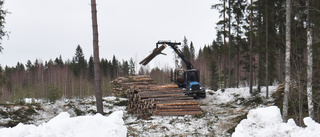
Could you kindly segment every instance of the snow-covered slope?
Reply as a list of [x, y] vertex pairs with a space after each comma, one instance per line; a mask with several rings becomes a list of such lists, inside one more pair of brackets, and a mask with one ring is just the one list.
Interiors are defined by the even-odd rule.
[[242, 120], [239, 125], [238, 124], [235, 130], [235, 131], [232, 135], [232, 137], [319, 137], [320, 133], [320, 124], [319, 124], [314, 121], [309, 117], [304, 118], [303, 120], [307, 127], [303, 128], [296, 125], [293, 119], [289, 119], [287, 123], [281, 122], [283, 121], [281, 117], [280, 109], [278, 107], [274, 106], [270, 106], [270, 107], [254, 109], [255, 110], [250, 110], [248, 116], [247, 114], [247, 119]]
[[32, 125], [25, 125], [20, 123], [16, 126], [12, 128], [4, 128], [0, 129], [0, 136], [3, 137], [125, 137], [127, 134], [127, 129], [124, 124], [123, 118], [123, 111], [113, 112], [113, 113], [107, 117], [98, 114], [91, 116], [87, 116], [71, 117], [67, 112], [63, 112], [54, 118], [49, 121], [38, 126]]

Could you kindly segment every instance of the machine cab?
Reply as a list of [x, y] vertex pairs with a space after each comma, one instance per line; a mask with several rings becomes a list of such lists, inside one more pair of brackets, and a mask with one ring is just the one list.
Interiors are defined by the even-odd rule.
[[186, 89], [189, 90], [193, 91], [196, 90], [200, 90], [201, 85], [199, 83], [200, 79], [199, 78], [199, 74], [198, 70], [194, 69], [190, 69], [192, 70], [186, 70], [184, 76]]

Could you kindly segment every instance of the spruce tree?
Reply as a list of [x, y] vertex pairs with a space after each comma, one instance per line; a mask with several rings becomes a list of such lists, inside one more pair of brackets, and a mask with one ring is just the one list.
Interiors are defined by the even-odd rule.
[[[187, 59], [188, 60], [190, 61], [191, 57], [190, 49], [188, 43], [188, 41], [185, 35], [184, 38], [182, 45], [182, 52], [183, 54]], [[184, 67], [185, 65], [184, 61], [183, 63], [182, 63]]]
[[[3, 9], [4, 1], [5, 0], [0, 0], [0, 40], [2, 40], [5, 35], [7, 35], [7, 33], [4, 29], [4, 26], [6, 22], [5, 21], [5, 17], [8, 12], [9, 11], [7, 11]], [[1, 44], [1, 42], [0, 43], [0, 52], [2, 52], [3, 48]], [[1, 73], [0, 75], [1, 77]]]
[[[3, 69], [0, 64], [0, 86], [1, 88], [4, 83], [5, 85], [5, 78], [4, 75], [3, 77], [4, 73]], [[0, 97], [1, 95], [2, 91], [1, 93], [0, 91]]]
[[217, 74], [216, 62], [213, 60], [212, 59], [210, 65], [211, 81], [210, 79], [211, 83], [211, 86], [212, 90], [216, 90], [214, 91], [218, 90], [219, 86], [218, 87], [219, 78]]
[[101, 71], [103, 74], [103, 76], [107, 77], [109, 74], [109, 69], [110, 69], [108, 65], [109, 65], [108, 62], [108, 60], [103, 58], [102, 58], [100, 62], [100, 65]]
[[75, 56], [73, 58], [73, 71], [76, 77], [77, 76], [81, 75], [81, 73], [85, 73], [87, 67], [87, 63], [86, 63], [84, 55], [81, 47], [80, 46], [79, 44], [76, 49]]
[[[3, 9], [4, 0], [0, 0], [0, 40], [4, 39], [3, 38], [7, 33], [4, 29], [4, 25], [6, 22], [5, 23], [5, 18], [7, 11]], [[0, 67], [0, 87], [4, 84], [5, 80], [2, 70], [1, 65]], [[1, 41], [0, 43], [0, 53], [2, 52], [3, 48], [1, 44]]]
[[94, 65], [93, 56], [90, 56], [88, 64], [88, 71], [89, 79], [92, 80], [94, 79]]
[[129, 75], [135, 75], [136, 71], [135, 73], [135, 64], [132, 58], [130, 58], [129, 65]]
[[111, 79], [114, 79], [118, 77], [118, 69], [119, 65], [117, 64], [119, 64], [117, 59], [116, 58], [114, 54], [113, 56], [111, 66]]
[[190, 50], [190, 56], [191, 60], [189, 61], [194, 61], [195, 57], [195, 51], [194, 46], [192, 40], [190, 43], [190, 47], [189, 52]]

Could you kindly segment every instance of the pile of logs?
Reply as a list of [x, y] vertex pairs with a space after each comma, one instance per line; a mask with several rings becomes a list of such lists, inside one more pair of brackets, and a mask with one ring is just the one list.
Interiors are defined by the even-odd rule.
[[120, 77], [112, 81], [113, 87], [114, 85], [114, 90], [119, 91], [126, 90], [130, 88], [131, 86], [140, 85], [155, 85], [156, 83], [153, 79], [148, 76], [144, 75], [141, 75], [137, 76], [132, 76], [124, 77]]
[[150, 77], [146, 76], [132, 76], [125, 78], [119, 78], [113, 82], [114, 85], [123, 89], [127, 89], [127, 96], [129, 101], [128, 106], [128, 110], [140, 116], [144, 117], [148, 117], [152, 115], [159, 116], [180, 116], [187, 115], [202, 114], [202, 112], [199, 103], [193, 97], [189, 97], [184, 94], [183, 90], [176, 85], [171, 84], [167, 85], [157, 85]]

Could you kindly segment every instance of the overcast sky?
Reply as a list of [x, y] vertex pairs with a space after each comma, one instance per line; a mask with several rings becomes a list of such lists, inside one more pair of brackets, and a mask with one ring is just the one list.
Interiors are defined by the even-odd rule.
[[[131, 56], [135, 61], [139, 62], [148, 55], [150, 54], [158, 40], [169, 40], [182, 42], [184, 35], [191, 42], [192, 40], [197, 51], [206, 44], [210, 44], [215, 37], [215, 24], [218, 19], [218, 12], [209, 8], [216, 1], [212, 0], [97, 0], [100, 58], [106, 58], [110, 60], [114, 54], [118, 60], [129, 60]], [[18, 62], [26, 64], [29, 59], [33, 62], [37, 59], [44, 61], [57, 58], [60, 54], [64, 60], [70, 59], [74, 56], [77, 45], [82, 47], [86, 60], [93, 54], [90, 0], [5, 0], [4, 8], [12, 13], [6, 16], [5, 30], [9, 32], [9, 39], [5, 38], [2, 43], [4, 49], [0, 57], [0, 64], [3, 66], [15, 66]], [[166, 65], [170, 67], [174, 64], [172, 53], [172, 49], [168, 48], [163, 52], [170, 54], [167, 56], [160, 56], [149, 63], [152, 66], [162, 66]]]

